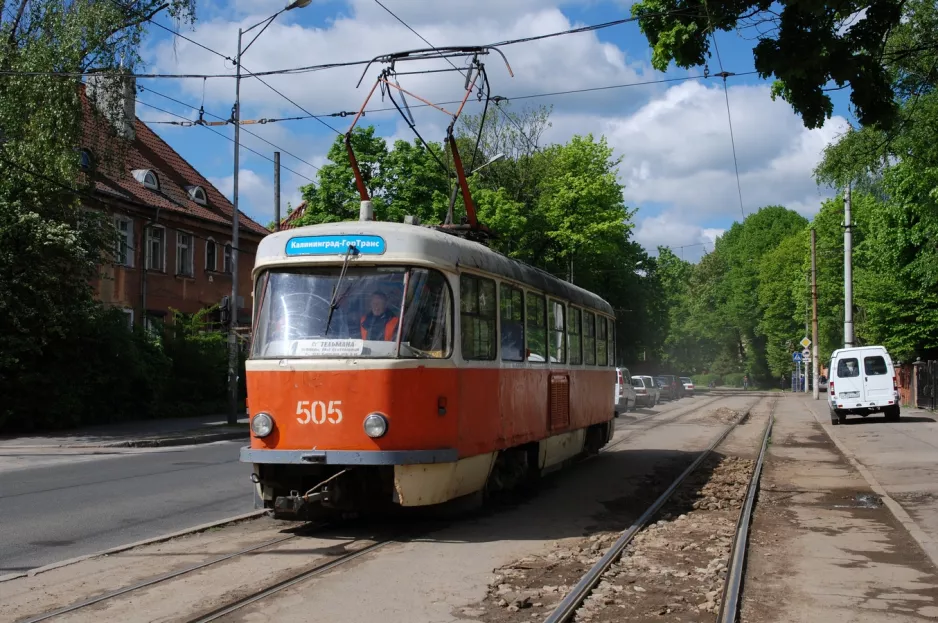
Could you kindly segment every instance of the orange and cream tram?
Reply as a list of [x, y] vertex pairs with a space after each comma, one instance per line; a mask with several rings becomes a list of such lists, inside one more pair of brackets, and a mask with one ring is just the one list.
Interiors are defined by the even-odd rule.
[[252, 463], [258, 503], [283, 515], [316, 510], [361, 510], [384, 504], [428, 506], [482, 491], [509, 487], [580, 454], [598, 451], [611, 437], [614, 427], [614, 319], [612, 307], [598, 296], [470, 240], [418, 225], [365, 221], [316, 225], [271, 234], [259, 244], [254, 272], [254, 334], [246, 368], [251, 434], [250, 446], [241, 450], [241, 461]]

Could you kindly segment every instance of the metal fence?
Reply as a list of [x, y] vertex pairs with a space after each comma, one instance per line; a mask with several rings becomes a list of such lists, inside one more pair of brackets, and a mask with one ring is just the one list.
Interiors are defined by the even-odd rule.
[[916, 397], [916, 406], [920, 408], [932, 410], [938, 409], [938, 361], [920, 361], [913, 364], [915, 377]]

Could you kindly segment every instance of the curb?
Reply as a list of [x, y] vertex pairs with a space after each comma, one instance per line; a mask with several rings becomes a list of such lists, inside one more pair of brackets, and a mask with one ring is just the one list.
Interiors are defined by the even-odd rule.
[[80, 556], [35, 568], [25, 572], [0, 576], [0, 583], [26, 577], [32, 577], [39, 574], [94, 558], [115, 554], [139, 547], [166, 541], [176, 538], [200, 532], [216, 527], [243, 522], [268, 514], [268, 509], [261, 509], [209, 523], [203, 524], [168, 534], [143, 540], [93, 553]]
[[245, 431], [228, 431], [230, 432], [214, 433], [176, 437], [143, 438], [124, 441], [93, 444], [41, 444], [6, 446], [0, 445], [0, 451], [7, 450], [55, 448], [72, 449], [117, 448], [149, 448], [204, 444], [218, 441], [238, 439], [249, 440], [249, 433]]
[[891, 497], [870, 471], [859, 461], [854, 453], [835, 436], [831, 426], [820, 419], [816, 411], [809, 406], [809, 411], [835, 445], [852, 466], [857, 469], [871, 488], [883, 501], [895, 517], [906, 529], [930, 560], [935, 568], [938, 569], [938, 543], [921, 529], [915, 521], [903, 507]]

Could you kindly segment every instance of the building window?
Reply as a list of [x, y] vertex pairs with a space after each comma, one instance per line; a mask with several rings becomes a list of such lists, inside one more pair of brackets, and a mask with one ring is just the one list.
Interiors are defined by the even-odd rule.
[[192, 234], [185, 232], [177, 232], [176, 247], [176, 259], [177, 275], [190, 276], [194, 275], [193, 262], [193, 238]]
[[597, 325], [596, 348], [596, 364], [600, 366], [608, 366], [607, 351], [607, 325], [606, 318], [598, 315], [596, 319]]
[[155, 271], [165, 272], [165, 229], [158, 226], [152, 226], [147, 229], [146, 240], [147, 240], [146, 249], [146, 269]]
[[122, 311], [126, 318], [128, 329], [133, 329], [133, 320], [134, 314], [133, 309], [128, 308], [124, 308]]
[[568, 329], [570, 344], [570, 364], [575, 365], [582, 364], [581, 333], [581, 319], [582, 313], [580, 309], [571, 306], [569, 318]]
[[187, 192], [191, 200], [201, 205], [207, 205], [207, 196], [204, 189], [200, 186], [187, 186]]
[[491, 280], [463, 274], [460, 281], [460, 318], [463, 358], [467, 360], [495, 360], [496, 311], [495, 282]]
[[596, 338], [595, 315], [591, 312], [583, 311], [583, 329], [584, 363], [587, 365], [596, 365], [596, 348], [595, 350]]
[[206, 243], [205, 264], [205, 270], [213, 272], [217, 270], [217, 250], [215, 241], [209, 238]]
[[232, 247], [230, 243], [226, 243], [224, 247], [223, 267], [223, 271], [228, 274], [232, 274]]
[[527, 338], [528, 360], [534, 362], [547, 362], [545, 303], [544, 296], [533, 292], [528, 292], [526, 298], [526, 332]]
[[133, 267], [133, 221], [124, 217], [119, 216], [114, 219], [115, 228], [117, 232], [117, 239], [115, 243], [115, 259], [117, 264], [129, 267]]
[[146, 188], [153, 190], [160, 191], [160, 186], [158, 176], [154, 171], [147, 169], [139, 169], [132, 172], [135, 179], [139, 182]]
[[548, 303], [548, 309], [549, 353], [551, 362], [562, 363], [566, 362], [565, 353], [565, 316], [563, 303], [551, 299]]
[[523, 299], [523, 293], [521, 289], [505, 284], [500, 285], [501, 349], [501, 359], [507, 361], [523, 361], [525, 345], [524, 332]]

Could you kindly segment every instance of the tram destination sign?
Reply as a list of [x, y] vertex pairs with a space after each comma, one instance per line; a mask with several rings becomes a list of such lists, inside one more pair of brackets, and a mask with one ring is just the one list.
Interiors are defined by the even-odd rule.
[[303, 236], [290, 238], [286, 244], [285, 255], [290, 256], [315, 255], [344, 255], [350, 246], [354, 246], [361, 255], [379, 255], [386, 252], [386, 242], [382, 237], [373, 235], [348, 236], [336, 235], [321, 235], [319, 236]]
[[291, 350], [291, 354], [295, 356], [340, 357], [357, 357], [361, 355], [363, 351], [363, 340], [359, 339], [321, 339], [317, 340], [299, 340], [295, 341]]

